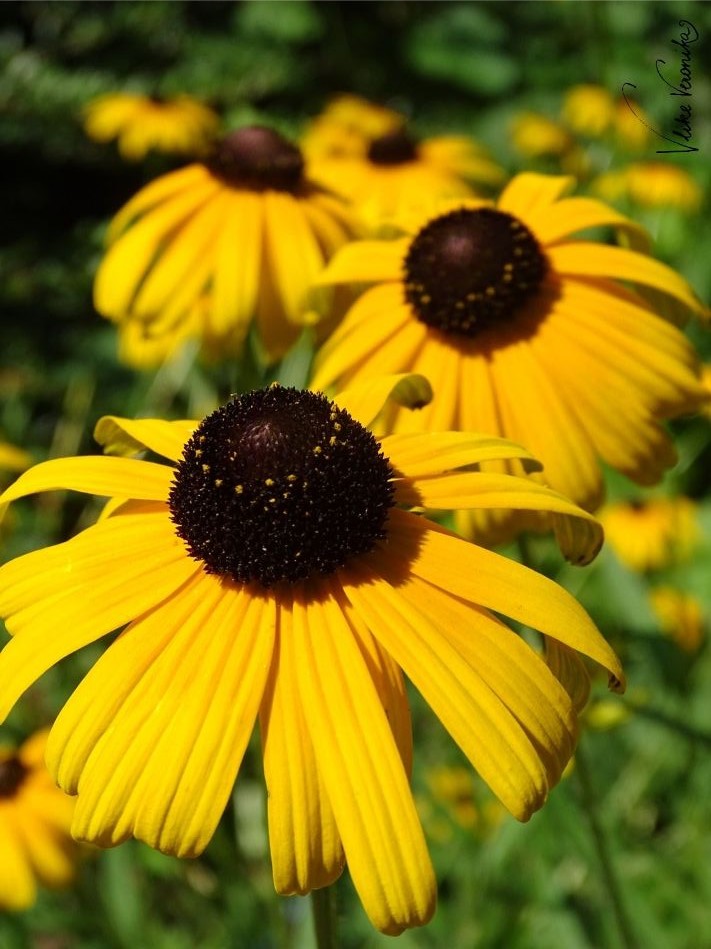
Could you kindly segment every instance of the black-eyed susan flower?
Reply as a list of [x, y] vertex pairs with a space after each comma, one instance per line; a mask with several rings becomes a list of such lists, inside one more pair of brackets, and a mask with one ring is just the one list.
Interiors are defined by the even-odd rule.
[[591, 183], [591, 190], [606, 200], [616, 201], [622, 198], [629, 199], [641, 207], [660, 208], [675, 208], [690, 214], [699, 210], [703, 196], [700, 186], [687, 170], [670, 162], [635, 162], [622, 169], [605, 172]]
[[543, 463], [546, 482], [587, 509], [595, 510], [603, 494], [599, 457], [640, 484], [653, 484], [675, 460], [674, 447], [658, 421], [696, 409], [704, 397], [692, 348], [678, 328], [659, 316], [629, 284], [652, 289], [690, 311], [703, 312], [687, 283], [669, 267], [633, 250], [572, 237], [577, 231], [605, 225], [638, 234], [635, 225], [617, 212], [592, 198], [561, 198], [572, 179], [521, 173], [505, 188], [497, 205], [469, 202], [412, 224], [408, 236], [389, 241], [359, 241], [340, 251], [321, 277], [324, 282], [369, 282], [375, 285], [362, 294], [317, 356], [313, 386], [324, 390], [338, 382], [355, 385], [374, 373], [409, 371], [422, 373], [431, 380], [436, 397], [418, 413], [395, 412], [386, 422], [386, 429], [398, 432], [452, 428], [506, 436], [524, 445]]
[[47, 731], [36, 733], [17, 749], [0, 742], [0, 910], [20, 911], [28, 908], [35, 902], [38, 883], [50, 887], [63, 887], [73, 879], [78, 849], [69, 833], [75, 801], [56, 787], [44, 763]]
[[571, 87], [565, 94], [561, 112], [561, 116], [567, 127], [577, 134], [592, 138], [598, 138], [604, 135], [614, 123], [616, 111], [616, 101], [607, 89], [599, 85], [586, 83]]
[[307, 161], [330, 157], [361, 157], [367, 150], [369, 142], [396, 131], [405, 125], [406, 117], [394, 110], [352, 94], [342, 94], [333, 98], [321, 113], [309, 123], [301, 139], [301, 146]]
[[694, 653], [700, 648], [704, 638], [706, 620], [701, 602], [693, 595], [670, 586], [661, 586], [651, 590], [649, 596], [651, 605], [663, 632], [668, 636], [685, 652]]
[[87, 135], [97, 142], [108, 142], [116, 139], [121, 156], [128, 161], [139, 161], [151, 150], [169, 153], [196, 155], [205, 153], [217, 133], [220, 118], [209, 107], [189, 96], [183, 95], [170, 99], [133, 93], [120, 92], [102, 95], [90, 102], [84, 110], [84, 128]]
[[576, 706], [550, 664], [494, 614], [506, 615], [543, 633], [552, 656], [582, 653], [606, 667], [616, 688], [622, 675], [618, 659], [573, 598], [549, 579], [452, 534], [413, 510], [509, 504], [557, 511], [584, 526], [580, 543], [600, 544], [596, 522], [565, 499], [529, 480], [472, 471], [471, 466], [490, 456], [528, 458], [524, 449], [495, 439], [459, 433], [374, 437], [365, 426], [390, 392], [417, 403], [429, 397], [422, 379], [385, 379], [343, 393], [332, 403], [322, 395], [276, 386], [237, 397], [198, 423], [108, 418], [99, 423], [96, 437], [115, 452], [149, 448], [171, 464], [126, 457], [90, 457], [53, 460], [32, 468], [4, 493], [3, 501], [61, 487], [111, 498], [101, 520], [67, 542], [22, 557], [0, 568], [0, 610], [13, 637], [0, 655], [0, 717], [45, 669], [75, 650], [128, 623], [73, 694], [52, 729], [46, 759], [61, 787], [77, 797], [73, 834], [107, 847], [133, 836], [177, 856], [196, 855], [206, 846], [225, 806], [255, 721], [260, 721], [275, 885], [281, 893], [302, 893], [332, 883], [347, 862], [356, 888], [374, 925], [389, 934], [426, 922], [434, 910], [436, 885], [408, 783], [412, 754], [410, 716], [402, 675], [407, 675], [505, 806], [523, 821], [541, 806], [572, 753], [576, 737]]
[[96, 275], [94, 300], [97, 311], [122, 325], [132, 323], [126, 353], [135, 353], [135, 362], [151, 360], [154, 346], [159, 354], [193, 335], [214, 349], [234, 350], [241, 342], [254, 318], [268, 355], [277, 359], [293, 344], [303, 327], [328, 313], [332, 295], [311, 289], [313, 281], [335, 250], [351, 238], [351, 218], [342, 202], [305, 178], [301, 152], [278, 133], [262, 126], [249, 126], [228, 134], [210, 158], [159, 178], [140, 191], [115, 217], [108, 232], [108, 249]]
[[312, 153], [309, 170], [315, 181], [351, 202], [364, 228], [369, 232], [375, 232], [401, 214], [419, 208], [437, 198], [466, 197], [474, 194], [471, 183], [489, 186], [499, 184], [504, 174], [481, 146], [465, 136], [447, 135], [418, 140], [404, 122], [376, 137], [363, 137], [359, 149], [355, 139], [351, 142], [350, 153], [337, 155]]
[[701, 538], [697, 507], [692, 499], [683, 496], [650, 498], [645, 500], [613, 503], [602, 507], [598, 516], [604, 528], [607, 542], [622, 562], [633, 570], [641, 572], [661, 569], [682, 562], [690, 557]]
[[538, 158], [550, 156], [560, 157], [574, 147], [574, 141], [569, 131], [558, 122], [541, 113], [530, 111], [524, 111], [516, 115], [511, 124], [511, 137], [515, 149], [527, 158]]

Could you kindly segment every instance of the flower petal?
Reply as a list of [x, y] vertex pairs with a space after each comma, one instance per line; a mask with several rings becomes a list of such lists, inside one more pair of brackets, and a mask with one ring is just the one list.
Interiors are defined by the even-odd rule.
[[334, 399], [337, 405], [348, 412], [351, 416], [367, 427], [379, 413], [390, 398], [400, 406], [415, 408], [428, 404], [432, 397], [432, 390], [428, 381], [423, 376], [409, 373], [384, 375], [341, 391]]
[[427, 478], [460, 468], [479, 464], [486, 461], [516, 458], [521, 459], [527, 471], [540, 470], [541, 466], [526, 449], [513, 442], [488, 435], [473, 434], [468, 431], [447, 431], [427, 433], [406, 433], [386, 436], [381, 439], [382, 449], [398, 472], [409, 479]]
[[106, 497], [130, 497], [138, 499], [161, 501], [167, 500], [174, 469], [167, 466], [133, 459], [84, 456], [78, 457], [53, 459], [36, 465], [21, 475], [0, 497], [0, 505], [31, 494], [57, 490], [71, 490]]
[[0, 908], [15, 911], [27, 909], [36, 901], [36, 885], [27, 855], [18, 836], [17, 830], [14, 825], [14, 820], [16, 808], [0, 808], [0, 852], [2, 856], [0, 863]]
[[[72, 832], [76, 837], [110, 847], [131, 835], [164, 852], [182, 856], [197, 856], [209, 841], [225, 807], [254, 724], [271, 661], [274, 637], [273, 601], [203, 573], [190, 586], [131, 627], [102, 657], [65, 709], [48, 746], [48, 763], [68, 786], [76, 787], [78, 796]], [[80, 724], [88, 708], [101, 708], [99, 728]], [[162, 640], [159, 652], [152, 640], [156, 635]], [[116, 674], [117, 664], [124, 671], [120, 679]], [[71, 766], [63, 764], [65, 754]]]
[[159, 419], [129, 419], [112, 416], [103, 416], [94, 429], [94, 437], [108, 455], [133, 455], [147, 448], [156, 453], [173, 461], [177, 461], [181, 457], [184, 445], [200, 422], [190, 420], [178, 421], [166, 421]]
[[410, 513], [392, 509], [391, 514], [392, 527], [389, 532], [388, 545], [399, 548], [399, 554], [413, 574], [464, 600], [509, 617], [533, 628], [586, 655], [607, 669], [611, 673], [610, 687], [621, 691], [624, 687], [624, 675], [618, 658], [583, 609], [569, 593], [550, 579], [500, 555], [464, 541], [431, 522]]
[[[368, 915], [376, 928], [393, 935], [429, 920], [435, 908], [435, 882], [422, 831], [400, 756], [370, 674], [337, 602], [322, 595], [303, 599], [297, 594], [294, 603], [294, 652], [297, 672], [307, 723], [347, 856], [350, 874]], [[328, 590], [324, 582], [319, 590]]]
[[340, 283], [376, 283], [384, 281], [397, 281], [401, 278], [404, 260], [412, 238], [401, 238], [389, 241], [357, 241], [347, 245], [339, 250], [319, 276], [316, 282], [324, 285]]
[[499, 209], [522, 218], [527, 224], [529, 215], [538, 215], [552, 205], [567, 191], [573, 188], [575, 184], [575, 178], [571, 176], [561, 176], [545, 175], [534, 173], [522, 173], [517, 175], [510, 181], [501, 194], [497, 205]]
[[128, 515], [104, 520], [65, 543], [26, 555], [0, 567], [0, 610], [13, 637], [0, 654], [0, 719], [4, 718], [22, 693], [51, 666], [66, 656], [127, 622], [172, 594], [201, 567], [188, 557], [166, 514], [156, 515]]
[[275, 889], [281, 894], [303, 894], [332, 883], [342, 872], [345, 859], [333, 812], [320, 775], [296, 677], [291, 598], [285, 593], [280, 597], [278, 638], [272, 667], [260, 714], [265, 775], [267, 790], [269, 835]]
[[575, 241], [548, 248], [546, 252], [554, 270], [561, 275], [587, 277], [604, 277], [625, 280], [658, 290], [680, 301], [696, 314], [703, 315], [705, 310], [686, 281], [668, 266], [647, 256], [623, 248], [582, 241]]
[[642, 227], [602, 202], [588, 197], [575, 197], [561, 200], [540, 210], [540, 214], [534, 213], [527, 214], [527, 222], [531, 227], [537, 240], [546, 245], [556, 243], [569, 235], [588, 228], [606, 226], [614, 227], [635, 235], [635, 240], [644, 241], [647, 235]]
[[212, 329], [218, 336], [232, 329], [246, 329], [256, 310], [256, 304], [263, 253], [263, 205], [260, 195], [240, 190], [226, 196], [224, 219], [215, 250], [214, 277], [211, 300], [210, 323]]

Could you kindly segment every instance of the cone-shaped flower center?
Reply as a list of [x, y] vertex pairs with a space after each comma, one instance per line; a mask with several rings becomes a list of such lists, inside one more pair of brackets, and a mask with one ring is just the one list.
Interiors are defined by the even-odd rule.
[[18, 757], [13, 756], [4, 760], [0, 760], [0, 799], [13, 797], [24, 780], [28, 772], [25, 766]]
[[373, 140], [370, 144], [367, 156], [372, 163], [380, 165], [396, 165], [414, 161], [417, 157], [417, 146], [415, 140], [409, 136], [403, 128]]
[[302, 182], [304, 163], [300, 150], [273, 129], [261, 126], [248, 126], [230, 133], [219, 143], [206, 163], [210, 170], [221, 177], [231, 185], [252, 190], [273, 190], [295, 192]]
[[469, 209], [463, 208], [435, 218], [419, 232], [412, 242], [405, 260], [405, 298], [421, 321], [442, 331], [472, 337], [513, 317], [539, 288], [547, 270], [547, 261], [536, 239], [522, 223], [509, 214], [489, 208]]
[[320, 394], [277, 386], [240, 395], [204, 419], [185, 446], [182, 460], [178, 463], [169, 499], [171, 517], [191, 556], [203, 562], [208, 572], [242, 582], [256, 581], [266, 587], [280, 581], [296, 582], [313, 574], [328, 575], [355, 556], [370, 551], [385, 534], [384, 525], [393, 502], [392, 469], [374, 436], [351, 416]]

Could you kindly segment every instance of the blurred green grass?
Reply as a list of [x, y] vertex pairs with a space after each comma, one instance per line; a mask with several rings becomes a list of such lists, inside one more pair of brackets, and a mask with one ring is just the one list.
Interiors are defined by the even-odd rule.
[[[510, 172], [524, 166], [509, 142], [509, 120], [522, 109], [537, 109], [555, 116], [565, 89], [578, 82], [601, 82], [614, 91], [625, 81], [637, 82], [653, 120], [667, 121], [672, 103], [660, 93], [653, 62], [666, 52], [680, 16], [693, 21], [705, 39], [711, 32], [711, 4], [654, 2], [375, 2], [363, 4], [292, 2], [7, 2], [0, 7], [0, 192], [5, 211], [0, 276], [3, 345], [0, 357], [0, 429], [4, 437], [42, 457], [93, 451], [92, 426], [105, 413], [199, 417], [237, 388], [272, 377], [254, 363], [240, 369], [180, 364], [140, 377], [116, 362], [114, 330], [92, 311], [91, 284], [108, 218], [140, 185], [175, 164], [157, 155], [134, 167], [121, 162], [114, 147], [94, 145], [81, 132], [80, 109], [95, 94], [127, 88], [167, 94], [183, 91], [208, 100], [230, 124], [266, 118], [296, 132], [333, 92], [352, 91], [395, 105], [412, 115], [421, 132], [462, 131], [481, 139]], [[548, 543], [533, 545], [538, 562], [574, 590], [624, 658], [630, 681], [629, 716], [607, 732], [589, 729], [583, 737], [600, 815], [617, 869], [635, 938], [646, 949], [699, 949], [711, 933], [711, 756], [711, 658], [707, 647], [689, 657], [661, 634], [646, 604], [648, 581], [625, 570], [607, 550], [587, 572], [563, 568]], [[195, 862], [178, 862], [132, 842], [104, 855], [87, 851], [75, 890], [41, 894], [37, 907], [22, 916], [0, 916], [1, 949], [158, 949], [250, 947], [311, 947], [313, 940], [307, 899], [277, 899], [273, 892], [263, 822], [265, 804], [256, 744], [237, 783], [234, 800], [206, 854]], [[506, 818], [475, 831], [462, 829], [442, 806], [431, 846], [440, 886], [440, 908], [430, 927], [400, 936], [400, 947], [506, 947], [521, 949], [616, 947], [620, 942], [581, 800], [580, 784], [574, 771], [527, 826]], [[702, 151], [683, 160], [706, 194], [703, 210], [693, 219], [674, 211], [640, 211], [635, 215], [654, 233], [657, 254], [685, 273], [703, 300], [710, 294], [708, 193], [711, 174], [711, 85], [699, 61], [694, 77], [694, 130]], [[696, 418], [675, 424], [682, 462], [668, 480], [669, 490], [696, 497], [706, 539], [694, 562], [663, 577], [697, 594], [710, 614], [711, 438], [708, 422]], [[6, 557], [68, 537], [89, 520], [93, 508], [77, 498], [51, 495], [15, 507], [15, 529], [3, 543]], [[7, 730], [18, 737], [51, 719], [99, 652], [92, 646], [48, 674], [11, 718]], [[415, 695], [416, 793], [427, 800], [427, 769], [439, 763], [461, 764], [452, 743]], [[346, 876], [338, 885], [342, 942], [346, 949], [390, 944], [371, 929]], [[283, 380], [297, 381], [307, 352], [297, 351], [279, 371]], [[711, 354], [707, 335], [690, 330], [707, 361]], [[475, 801], [484, 814], [491, 801], [478, 781]], [[595, 701], [605, 698], [604, 685], [596, 684]], [[628, 490], [611, 478], [612, 494]], [[452, 833], [438, 840], [443, 820]]]

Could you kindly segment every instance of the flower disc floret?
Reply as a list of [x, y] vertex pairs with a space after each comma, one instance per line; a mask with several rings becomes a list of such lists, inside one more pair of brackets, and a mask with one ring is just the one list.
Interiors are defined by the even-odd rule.
[[367, 156], [370, 162], [379, 165], [398, 165], [417, 160], [418, 155], [416, 142], [403, 128], [374, 139], [369, 145]]
[[539, 244], [528, 228], [512, 215], [490, 208], [462, 208], [438, 217], [423, 227], [412, 241], [405, 260], [405, 297], [418, 319], [427, 325], [445, 332], [471, 337], [513, 318], [521, 308], [538, 290], [547, 271], [547, 262]]
[[256, 190], [272, 190], [296, 193], [303, 179], [304, 162], [300, 150], [272, 128], [260, 126], [247, 126], [230, 133], [217, 146], [213, 154], [206, 163], [210, 170], [233, 186]]
[[20, 787], [28, 774], [28, 770], [22, 762], [17, 756], [12, 756], [4, 760], [0, 760], [0, 799], [14, 797]]
[[276, 386], [237, 397], [204, 419], [186, 444], [170, 491], [169, 506], [176, 529], [192, 556], [204, 563], [206, 571], [242, 582], [256, 581], [266, 588], [280, 581], [295, 582], [313, 575], [328, 575], [356, 556], [368, 552], [385, 536], [385, 522], [393, 501], [392, 469], [372, 434], [346, 412], [320, 394]]

